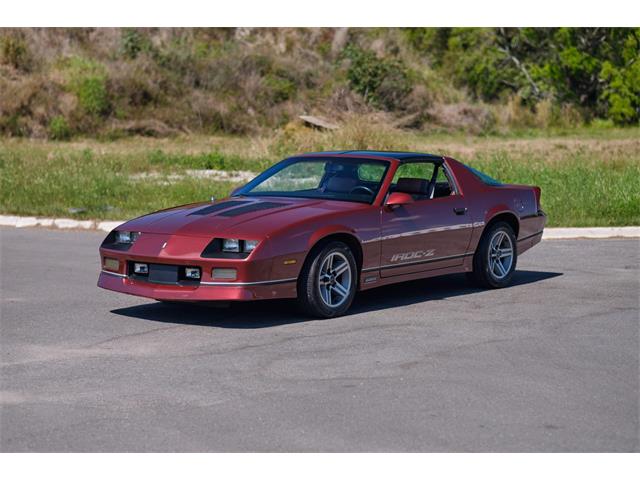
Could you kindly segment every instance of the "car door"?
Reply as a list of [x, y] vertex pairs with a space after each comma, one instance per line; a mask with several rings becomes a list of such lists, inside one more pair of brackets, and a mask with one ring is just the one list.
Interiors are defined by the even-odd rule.
[[472, 232], [472, 225], [465, 200], [458, 192], [445, 166], [427, 162], [414, 162], [401, 165], [394, 176], [391, 189], [395, 191], [404, 191], [412, 195], [414, 202], [392, 208], [383, 207], [381, 217], [381, 276], [385, 277], [429, 271], [462, 265]]

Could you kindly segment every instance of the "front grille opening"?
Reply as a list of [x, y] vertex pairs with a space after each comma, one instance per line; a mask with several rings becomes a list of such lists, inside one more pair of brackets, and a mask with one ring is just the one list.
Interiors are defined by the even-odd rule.
[[[130, 278], [150, 283], [168, 285], [193, 286], [199, 285], [202, 277], [202, 269], [196, 266], [184, 265], [154, 264], [149, 262], [148, 266], [148, 273], [144, 274], [136, 274], [134, 268], [134, 264], [141, 262], [133, 261], [127, 261], [127, 274]], [[194, 279], [186, 277], [186, 268], [198, 268], [200, 272], [200, 279]]]

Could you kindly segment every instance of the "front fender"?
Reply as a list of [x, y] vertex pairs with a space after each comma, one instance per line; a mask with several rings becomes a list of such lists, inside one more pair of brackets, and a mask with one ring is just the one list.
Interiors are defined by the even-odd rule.
[[340, 224], [325, 226], [318, 229], [309, 237], [307, 245], [308, 251], [315, 245], [324, 238], [334, 234], [347, 234], [355, 237], [361, 244], [362, 242], [360, 238], [359, 238], [354, 229], [348, 227]]

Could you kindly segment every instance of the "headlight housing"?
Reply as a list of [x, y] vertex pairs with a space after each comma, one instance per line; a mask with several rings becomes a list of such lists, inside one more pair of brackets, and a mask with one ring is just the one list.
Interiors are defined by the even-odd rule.
[[236, 239], [223, 239], [222, 242], [222, 251], [227, 252], [240, 252], [241, 250], [240, 240]]
[[233, 238], [214, 238], [205, 248], [201, 255], [204, 258], [228, 258], [243, 259], [249, 256], [251, 252], [257, 248], [260, 243], [260, 240], [249, 240]]
[[244, 243], [244, 247], [243, 251], [249, 253], [253, 251], [258, 245], [259, 244], [259, 240], [245, 240]]
[[121, 251], [128, 251], [141, 234], [140, 232], [128, 231], [112, 230], [107, 236], [101, 245], [102, 248]]
[[140, 234], [139, 232], [127, 231], [115, 231], [115, 242], [122, 244], [132, 244], [136, 241]]
[[246, 253], [250, 253], [259, 245], [260, 241], [258, 240], [251, 240], [229, 239], [222, 239], [222, 251], [225, 252]]

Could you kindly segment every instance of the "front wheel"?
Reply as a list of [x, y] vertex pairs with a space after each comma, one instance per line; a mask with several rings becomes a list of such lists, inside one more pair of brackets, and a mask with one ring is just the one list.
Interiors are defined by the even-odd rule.
[[501, 288], [509, 285], [515, 271], [517, 259], [516, 237], [511, 226], [505, 222], [497, 222], [484, 233], [475, 252], [473, 262], [473, 279], [482, 286], [488, 288]]
[[357, 283], [357, 269], [355, 259], [349, 247], [341, 242], [332, 242], [317, 251], [307, 260], [300, 274], [298, 285], [298, 300], [305, 312], [317, 317], [330, 318], [344, 314], [349, 308], [355, 296]]

